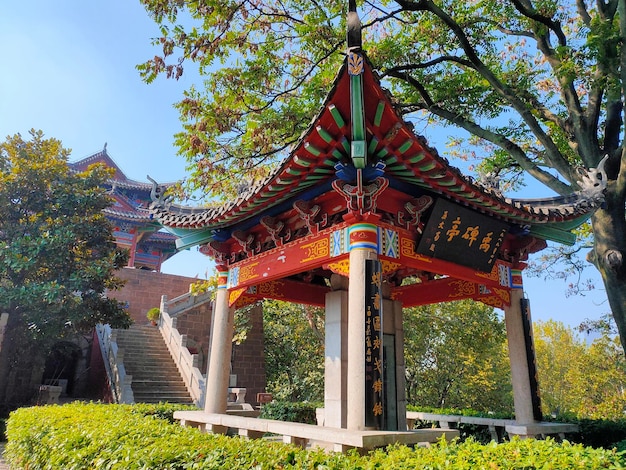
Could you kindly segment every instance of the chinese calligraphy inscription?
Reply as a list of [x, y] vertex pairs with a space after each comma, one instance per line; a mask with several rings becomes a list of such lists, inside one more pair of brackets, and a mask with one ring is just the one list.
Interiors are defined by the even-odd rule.
[[380, 260], [366, 260], [365, 273], [366, 278], [365, 299], [365, 388], [366, 395], [365, 400], [366, 409], [365, 426], [381, 430], [383, 426], [383, 393], [384, 389], [383, 382], [383, 349], [382, 342], [383, 338], [382, 285], [382, 270]]
[[416, 249], [417, 253], [469, 267], [484, 272], [490, 272], [496, 260], [501, 245], [510, 226], [502, 221], [482, 214], [440, 198], [435, 205]]

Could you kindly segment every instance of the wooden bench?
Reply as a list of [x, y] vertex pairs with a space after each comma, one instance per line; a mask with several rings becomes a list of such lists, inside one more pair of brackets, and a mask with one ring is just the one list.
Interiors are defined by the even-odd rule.
[[231, 430], [244, 437], [251, 438], [259, 438], [269, 433], [282, 436], [283, 442], [294, 444], [304, 447], [308, 445], [322, 445], [338, 452], [343, 452], [351, 448], [367, 450], [396, 443], [411, 445], [436, 442], [443, 436], [448, 440], [459, 436], [459, 431], [451, 429], [422, 429], [405, 432], [397, 431], [381, 431], [369, 430], [357, 431], [306, 424], [254, 418], [224, 414], [212, 414], [201, 411], [176, 411], [173, 418], [179, 420], [183, 426], [195, 427], [207, 432], [224, 434]]
[[493, 440], [500, 441], [505, 430], [511, 436], [516, 435], [522, 438], [538, 436], [544, 437], [548, 435], [557, 435], [563, 440], [566, 433], [571, 433], [578, 432], [578, 426], [574, 424], [563, 423], [540, 422], [525, 424], [518, 423], [514, 420], [454, 415], [445, 415], [423, 412], [417, 412], [407, 411], [407, 428], [412, 429], [417, 420], [437, 422], [439, 427], [443, 429], [447, 429], [456, 428], [459, 423], [479, 425], [487, 427]]

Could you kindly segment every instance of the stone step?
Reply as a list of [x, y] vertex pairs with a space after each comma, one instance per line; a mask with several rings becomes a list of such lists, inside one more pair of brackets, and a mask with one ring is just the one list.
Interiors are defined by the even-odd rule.
[[124, 355], [124, 364], [127, 374], [131, 375], [133, 379], [131, 385], [136, 402], [156, 403], [161, 402], [184, 403], [193, 404], [190, 395], [159, 331], [155, 326], [149, 326], [133, 325], [130, 329], [117, 331], [117, 343]]

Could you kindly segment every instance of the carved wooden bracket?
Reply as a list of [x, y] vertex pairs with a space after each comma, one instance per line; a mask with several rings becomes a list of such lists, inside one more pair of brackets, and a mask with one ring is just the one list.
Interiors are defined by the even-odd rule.
[[228, 249], [226, 245], [220, 242], [216, 241], [213, 241], [201, 246], [199, 250], [202, 253], [210, 257], [215, 261], [217, 265], [225, 265], [229, 257]]
[[398, 212], [398, 224], [408, 229], [415, 227], [421, 234], [424, 224], [420, 221], [422, 214], [433, 204], [433, 198], [424, 194], [418, 198], [409, 201], [405, 203], [404, 207], [410, 218], [409, 220], [405, 220], [405, 212]]
[[320, 230], [326, 227], [328, 223], [328, 214], [322, 214], [320, 220], [316, 220], [319, 214], [321, 209], [319, 205], [312, 205], [308, 202], [303, 200], [299, 200], [293, 203], [293, 207], [298, 213], [309, 229], [309, 233], [315, 235]]
[[[261, 225], [267, 229], [270, 236], [274, 242], [277, 247], [282, 246], [286, 242], [288, 242], [291, 238], [291, 230], [289, 229], [285, 230], [285, 223], [273, 217], [269, 216], [265, 216], [260, 219]], [[284, 230], [284, 232], [281, 236], [281, 234]]]
[[339, 179], [333, 181], [332, 186], [336, 191], [343, 195], [346, 200], [349, 210], [361, 214], [368, 212], [376, 212], [376, 200], [384, 190], [388, 187], [389, 183], [387, 179], [382, 177], [378, 177], [365, 186], [362, 181], [362, 171], [357, 169], [357, 185], [351, 184]]
[[232, 233], [232, 237], [240, 244], [244, 251], [248, 256], [251, 256], [259, 252], [260, 252], [261, 248], [260, 244], [256, 239], [255, 235], [250, 233], [246, 235], [242, 230], [237, 230]]

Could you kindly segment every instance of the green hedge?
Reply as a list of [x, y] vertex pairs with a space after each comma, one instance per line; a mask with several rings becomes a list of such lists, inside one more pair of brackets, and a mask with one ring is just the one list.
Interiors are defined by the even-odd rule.
[[[570, 442], [580, 443], [591, 447], [611, 449], [625, 450], [626, 432], [626, 419], [620, 420], [597, 420], [577, 418], [573, 415], [562, 415], [554, 417], [543, 417], [547, 421], [575, 424], [579, 426], [579, 433], [566, 433], [566, 437]], [[444, 408], [420, 407], [410, 405], [406, 408], [411, 411], [418, 411], [439, 414], [505, 419], [514, 419], [513, 414], [495, 414], [479, 412], [471, 409], [463, 410]], [[468, 424], [460, 423], [458, 427], [462, 440], [469, 437], [480, 442], [487, 443], [492, 439], [486, 427]], [[433, 422], [425, 421], [418, 421], [414, 427], [432, 427]]]
[[397, 446], [372, 452], [362, 457], [353, 451], [346, 455], [302, 450], [290, 445], [262, 440], [250, 441], [237, 437], [204, 434], [197, 430], [169, 423], [167, 405], [152, 406], [111, 405], [74, 403], [61, 406], [56, 405], [19, 409], [12, 413], [7, 424], [8, 441], [5, 456], [14, 468], [41, 469], [224, 469], [326, 469], [457, 469], [626, 469], [626, 455], [603, 449], [597, 449], [566, 443], [560, 444], [553, 441], [517, 440], [505, 443], [483, 445], [471, 440], [460, 443], [441, 442], [429, 448], [412, 448]]
[[323, 403], [311, 402], [296, 402], [276, 401], [276, 400], [262, 406], [260, 416], [261, 418], [292, 422], [296, 422], [308, 424], [317, 424], [316, 417], [316, 408], [323, 407]]

